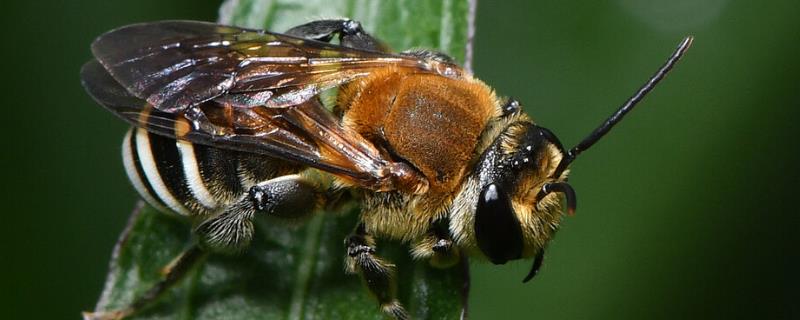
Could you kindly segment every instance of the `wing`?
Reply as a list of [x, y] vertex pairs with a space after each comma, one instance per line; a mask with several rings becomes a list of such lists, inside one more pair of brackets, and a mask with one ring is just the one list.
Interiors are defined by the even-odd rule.
[[415, 183], [428, 184], [403, 163], [395, 163], [382, 157], [379, 151], [358, 134], [341, 126], [338, 121], [315, 98], [295, 106], [284, 108], [271, 108], [263, 106], [240, 108], [213, 100], [206, 101], [183, 112], [166, 112], [156, 109], [149, 103], [133, 95], [112, 77], [98, 61], [93, 60], [85, 64], [80, 73], [85, 88], [96, 101], [129, 123], [160, 135], [225, 149], [261, 154], [309, 165], [348, 179], [362, 186], [381, 191], [394, 190], [403, 187], [398, 185], [398, 175], [406, 175], [403, 179], [417, 179]]
[[278, 108], [301, 104], [323, 91], [364, 76], [378, 69], [389, 67], [406, 68], [416, 72], [437, 73], [447, 76], [461, 76], [461, 69], [455, 65], [405, 56], [353, 49], [317, 41], [298, 38], [286, 35], [201, 22], [183, 21], [165, 21], [126, 26], [109, 32], [97, 38], [92, 45], [94, 56], [122, 86], [135, 96], [145, 100], [159, 110], [167, 112], [183, 111], [192, 106], [214, 99], [240, 107], [264, 106]]
[[305, 164], [349, 179], [365, 187], [380, 191], [400, 189], [415, 192], [425, 192], [428, 182], [408, 165], [388, 160], [371, 144], [357, 133], [346, 128], [318, 102], [317, 95], [321, 92], [387, 67], [403, 69], [412, 72], [441, 74], [450, 77], [461, 77], [461, 67], [437, 60], [360, 50], [268, 32], [191, 21], [167, 21], [126, 26], [101, 35], [91, 46], [96, 59], [85, 65], [81, 72], [84, 87], [101, 104], [130, 123], [161, 135], [221, 148], [263, 154]]

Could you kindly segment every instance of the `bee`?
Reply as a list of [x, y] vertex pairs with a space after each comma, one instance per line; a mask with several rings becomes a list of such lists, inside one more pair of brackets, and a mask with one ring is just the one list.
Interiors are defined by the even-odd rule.
[[360, 221], [345, 241], [346, 271], [360, 275], [384, 312], [398, 320], [409, 317], [394, 295], [393, 263], [378, 256], [375, 239], [389, 239], [409, 243], [411, 256], [447, 268], [466, 256], [501, 264], [518, 259], [533, 259], [532, 266], [524, 281], [532, 279], [542, 264], [544, 251], [562, 221], [564, 203], [569, 215], [576, 211], [576, 193], [568, 183], [569, 165], [617, 124], [672, 68], [692, 43], [692, 37], [685, 38], [657, 73], [611, 116], [575, 147], [567, 150], [552, 132], [534, 122], [515, 99], [499, 97], [494, 90], [457, 65], [451, 57], [434, 51], [418, 50], [393, 53], [380, 41], [369, 35], [356, 20], [318, 20], [277, 33], [192, 21], [165, 21], [124, 26], [101, 35], [91, 45], [94, 58], [83, 66], [80, 77], [86, 90], [99, 104], [132, 125], [122, 144], [124, 166], [131, 182], [143, 199], [156, 208], [189, 218], [198, 242], [170, 265], [163, 281], [125, 309], [90, 315], [100, 318], [120, 318], [134, 313], [175, 282], [204, 253], [235, 253], [246, 249], [255, 232], [252, 220], [267, 217], [301, 222], [323, 207], [350, 197], [360, 202]]

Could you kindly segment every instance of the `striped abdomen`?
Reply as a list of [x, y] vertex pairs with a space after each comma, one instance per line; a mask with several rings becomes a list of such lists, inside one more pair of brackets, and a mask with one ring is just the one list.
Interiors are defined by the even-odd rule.
[[186, 216], [215, 215], [245, 195], [250, 188], [257, 183], [279, 176], [294, 173], [298, 170], [296, 166], [265, 156], [219, 149], [157, 135], [140, 128], [131, 128], [124, 138], [122, 152], [125, 169], [131, 182], [143, 198], [150, 204], [160, 209], [172, 211]]

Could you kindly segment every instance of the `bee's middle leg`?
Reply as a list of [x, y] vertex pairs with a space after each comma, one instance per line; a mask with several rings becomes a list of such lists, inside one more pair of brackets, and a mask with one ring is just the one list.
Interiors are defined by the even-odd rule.
[[362, 223], [357, 226], [355, 230], [345, 241], [345, 246], [347, 251], [346, 264], [346, 269], [348, 273], [356, 273], [360, 275], [366, 284], [369, 290], [377, 299], [383, 312], [397, 319], [408, 319], [408, 314], [396, 297], [396, 292], [395, 265], [379, 257], [375, 253], [375, 242], [373, 237], [366, 232], [364, 224]]

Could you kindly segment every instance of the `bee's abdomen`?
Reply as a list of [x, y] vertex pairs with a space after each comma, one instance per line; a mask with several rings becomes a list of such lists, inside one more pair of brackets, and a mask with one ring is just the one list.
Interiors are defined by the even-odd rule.
[[[269, 167], [272, 159], [199, 145], [154, 134], [140, 128], [131, 128], [123, 141], [123, 158], [126, 171], [131, 182], [141, 196], [150, 204], [160, 209], [164, 209], [188, 216], [214, 214], [224, 209], [243, 195], [245, 191], [260, 180], [268, 179], [277, 172], [265, 172], [252, 167], [258, 164]], [[258, 161], [247, 157], [256, 157], [266, 161]]]
[[202, 214], [219, 209], [219, 204], [206, 187], [199, 174], [198, 162], [195, 156], [192, 144], [156, 135], [139, 128], [134, 128], [126, 135], [123, 145], [123, 158], [127, 174], [133, 185], [144, 199], [152, 205], [184, 215], [193, 215]]
[[216, 148], [158, 135], [141, 128], [131, 128], [125, 136], [122, 147], [123, 161], [128, 177], [135, 188], [145, 201], [163, 211], [172, 211], [186, 216], [214, 215], [224, 210], [236, 201], [240, 201], [250, 188], [260, 182], [280, 176], [299, 172], [303, 167], [263, 155]]

